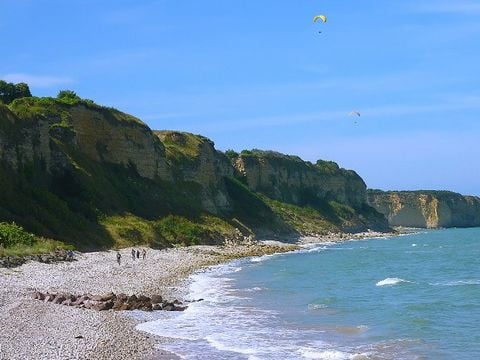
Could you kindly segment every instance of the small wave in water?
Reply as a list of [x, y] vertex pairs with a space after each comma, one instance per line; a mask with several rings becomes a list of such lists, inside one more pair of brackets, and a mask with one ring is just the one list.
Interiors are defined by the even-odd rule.
[[461, 286], [476, 285], [480, 285], [480, 279], [469, 279], [471, 280], [466, 280], [450, 281], [446, 282], [430, 283], [430, 285], [435, 286]]
[[391, 286], [396, 285], [402, 283], [411, 283], [411, 281], [406, 280], [399, 278], [387, 278], [385, 279], [380, 281], [376, 283], [376, 286]]

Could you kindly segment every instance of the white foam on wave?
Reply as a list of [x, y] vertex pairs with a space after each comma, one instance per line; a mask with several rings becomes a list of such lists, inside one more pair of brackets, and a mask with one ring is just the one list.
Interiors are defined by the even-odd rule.
[[217, 349], [222, 351], [226, 351], [238, 353], [246, 355], [254, 355], [258, 353], [258, 351], [254, 349], [250, 348], [246, 348], [237, 346], [228, 345], [224, 343], [220, 340], [216, 339], [214, 335], [211, 335], [206, 337], [206, 339], [210, 345]]
[[455, 286], [476, 285], [480, 285], [480, 279], [471, 279], [469, 280], [463, 280], [451, 281], [435, 283], [430, 283], [430, 285], [435, 286]]
[[396, 285], [402, 283], [413, 283], [410, 281], [399, 278], [387, 278], [385, 279], [380, 281], [376, 283], [376, 286], [391, 286]]
[[312, 310], [312, 311], [328, 308], [328, 305], [324, 304], [308, 304], [308, 310]]
[[266, 288], [258, 287], [254, 287], [252, 288], [248, 288], [243, 290], [243, 291], [248, 292], [254, 292], [267, 290]]
[[413, 247], [416, 247], [418, 245], [414, 243], [410, 245]]
[[303, 358], [308, 359], [334, 360], [350, 360], [352, 355], [347, 353], [336, 350], [323, 350], [305, 347], [298, 350], [298, 352]]
[[277, 254], [273, 254], [271, 255], [265, 255], [257, 257], [254, 257], [249, 260], [253, 263], [259, 263], [270, 259], [276, 255]]

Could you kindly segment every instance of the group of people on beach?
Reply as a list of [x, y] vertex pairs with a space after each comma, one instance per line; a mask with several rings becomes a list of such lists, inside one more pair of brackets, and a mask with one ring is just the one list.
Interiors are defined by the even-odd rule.
[[[132, 258], [135, 262], [136, 259], [140, 259], [140, 250], [132, 248], [131, 253]], [[117, 262], [120, 266], [121, 262], [121, 258], [122, 256], [118, 250], [116, 255], [117, 261]], [[142, 249], [142, 259], [145, 260], [146, 258], [146, 250], [144, 249]]]

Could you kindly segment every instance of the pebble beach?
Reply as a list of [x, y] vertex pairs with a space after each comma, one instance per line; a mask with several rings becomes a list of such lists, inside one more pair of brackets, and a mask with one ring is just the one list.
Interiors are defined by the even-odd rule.
[[205, 267], [242, 257], [257, 256], [294, 250], [297, 246], [272, 243], [264, 244], [259, 243], [251, 245], [221, 246], [195, 246], [187, 248], [157, 250], [147, 249], [146, 259], [132, 259], [130, 248], [120, 250], [122, 257], [119, 265], [116, 259], [116, 251], [109, 251], [90, 253], [75, 253], [74, 261], [48, 264], [30, 261], [17, 268], [0, 268], [0, 359], [177, 359], [175, 355], [161, 350], [161, 343], [167, 340], [134, 330], [138, 322], [123, 312], [101, 311], [65, 306], [34, 300], [31, 295], [34, 291], [82, 294], [104, 294], [109, 292], [152, 296], [158, 294], [171, 299], [185, 300], [185, 281], [190, 274]]

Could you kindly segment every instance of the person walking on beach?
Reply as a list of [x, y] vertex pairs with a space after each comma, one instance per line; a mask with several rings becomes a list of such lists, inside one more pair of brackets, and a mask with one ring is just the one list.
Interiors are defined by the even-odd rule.
[[131, 252], [133, 261], [134, 259], [135, 261], [135, 257], [136, 253], [135, 249], [132, 249]]
[[142, 255], [144, 261], [146, 258], [146, 250], [144, 249], [142, 251]]
[[136, 252], [136, 256], [138, 260], [140, 257], [140, 252], [137, 248]]
[[121, 254], [117, 251], [116, 257], [117, 259], [118, 265], [122, 264], [121, 263]]

